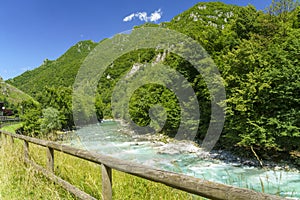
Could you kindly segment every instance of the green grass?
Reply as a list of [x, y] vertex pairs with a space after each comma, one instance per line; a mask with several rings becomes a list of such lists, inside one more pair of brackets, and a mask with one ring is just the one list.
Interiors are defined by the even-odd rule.
[[22, 126], [22, 123], [17, 123], [12, 125], [1, 127], [1, 131], [2, 130], [12, 133], [15, 133], [15, 129], [16, 130]]
[[13, 148], [9, 143], [4, 144], [2, 139], [1, 143], [0, 154], [0, 199], [4, 200], [45, 199], [74, 199], [74, 197], [59, 186], [49, 181], [42, 175], [35, 170], [30, 166], [26, 166], [23, 161], [23, 151], [22, 146], [20, 141], [15, 141], [15, 144]]
[[[29, 165], [24, 164], [23, 159], [23, 142], [16, 138], [13, 148], [7, 139], [5, 143], [2, 137], [0, 151], [0, 200], [43, 199], [76, 199], [73, 195], [66, 191], [58, 185], [51, 182], [41, 174], [35, 170]], [[113, 170], [113, 199], [131, 200], [134, 199], [140, 200], [141, 199], [177, 199], [204, 199], [167, 186]], [[101, 167], [96, 164], [55, 151], [55, 174], [62, 178], [98, 199], [101, 199]], [[29, 144], [31, 159], [44, 167], [46, 164], [46, 149], [37, 145]], [[12, 127], [8, 129], [12, 130]]]

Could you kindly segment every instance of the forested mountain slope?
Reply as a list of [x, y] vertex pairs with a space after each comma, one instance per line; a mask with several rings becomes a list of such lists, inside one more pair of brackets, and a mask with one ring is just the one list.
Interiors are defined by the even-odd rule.
[[50, 60], [46, 59], [43, 64], [39, 67], [32, 70], [27, 71], [19, 76], [9, 80], [6, 82], [15, 86], [25, 92], [34, 96], [37, 93], [43, 90], [45, 86], [52, 86], [56, 87], [61, 86], [67, 87], [72, 86], [73, 83], [79, 68], [80, 68], [81, 64], [87, 55], [93, 50], [97, 43], [90, 41], [80, 41], [72, 47], [60, 57], [56, 60]]

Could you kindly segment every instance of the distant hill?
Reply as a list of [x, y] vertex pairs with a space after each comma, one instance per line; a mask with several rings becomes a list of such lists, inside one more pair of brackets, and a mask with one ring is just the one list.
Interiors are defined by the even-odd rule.
[[0, 102], [4, 102], [4, 106], [7, 108], [12, 109], [17, 109], [17, 107], [22, 101], [31, 99], [32, 100], [33, 98], [15, 87], [9, 84], [5, 83], [1, 77], [0, 78]]
[[7, 80], [7, 84], [8, 83], [15, 86], [25, 92], [29, 94], [33, 95], [40, 91], [42, 91], [45, 86], [55, 86], [53, 87], [63, 86], [67, 87], [72, 85], [76, 76], [77, 72], [86, 56], [93, 50], [97, 43], [90, 41], [80, 41], [68, 50], [60, 57], [56, 60], [50, 60], [46, 59], [43, 64], [39, 67], [35, 69], [27, 71], [19, 76], [12, 79]]

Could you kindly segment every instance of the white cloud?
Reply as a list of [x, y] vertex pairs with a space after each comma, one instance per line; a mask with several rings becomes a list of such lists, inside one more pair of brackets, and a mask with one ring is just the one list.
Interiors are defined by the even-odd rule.
[[161, 18], [162, 14], [161, 9], [158, 10], [151, 14], [150, 18], [149, 16], [150, 20], [150, 21], [154, 22], [153, 21], [155, 22]]
[[137, 17], [142, 21], [146, 21], [147, 23], [148, 19], [147, 14], [146, 12], [138, 12], [140, 13], [136, 13], [135, 16], [136, 17]]
[[125, 22], [126, 22], [130, 21], [134, 18], [135, 14], [130, 14], [132, 15], [127, 16], [122, 20]]
[[162, 17], [162, 13], [161, 9], [159, 9], [150, 14], [150, 16], [145, 12], [141, 12], [133, 13], [127, 16], [122, 20], [125, 22], [131, 21], [135, 18], [137, 18], [142, 21], [149, 22], [147, 21], [154, 22], [158, 21]]

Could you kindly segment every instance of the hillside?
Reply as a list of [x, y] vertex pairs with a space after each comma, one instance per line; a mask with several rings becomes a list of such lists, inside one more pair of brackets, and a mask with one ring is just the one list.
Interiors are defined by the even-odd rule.
[[68, 50], [60, 57], [56, 60], [50, 60], [46, 59], [43, 64], [39, 67], [29, 71], [27, 71], [19, 76], [6, 81], [8, 83], [15, 86], [21, 90], [29, 94], [33, 95], [43, 90], [45, 86], [55, 86], [53, 87], [63, 86], [67, 87], [72, 85], [76, 76], [78, 70], [82, 62], [85, 58], [90, 52], [98, 44], [92, 41], [80, 41]]
[[33, 98], [20, 90], [9, 84], [5, 83], [1, 77], [0, 78], [0, 102], [3, 102], [6, 109], [8, 109], [14, 111], [14, 113], [18, 112], [18, 111], [20, 108], [19, 107], [21, 103], [22, 102], [26, 100], [33, 100]]
[[219, 2], [212, 3], [199, 3], [193, 7], [174, 17], [170, 22], [165, 24], [166, 28], [167, 27], [185, 34], [200, 42], [206, 50], [210, 53], [221, 50], [222, 46], [215, 48], [213, 44], [218, 41], [220, 35], [224, 35], [224, 30], [228, 29], [234, 21], [238, 16], [241, 10], [245, 10], [247, 7], [240, 7], [233, 5], [229, 5]]
[[15, 105], [22, 102], [23, 101], [27, 99], [32, 99], [32, 97], [31, 97], [15, 87], [11, 85], [4, 82], [0, 76], [0, 101], [6, 101], [10, 102], [10, 103]]

